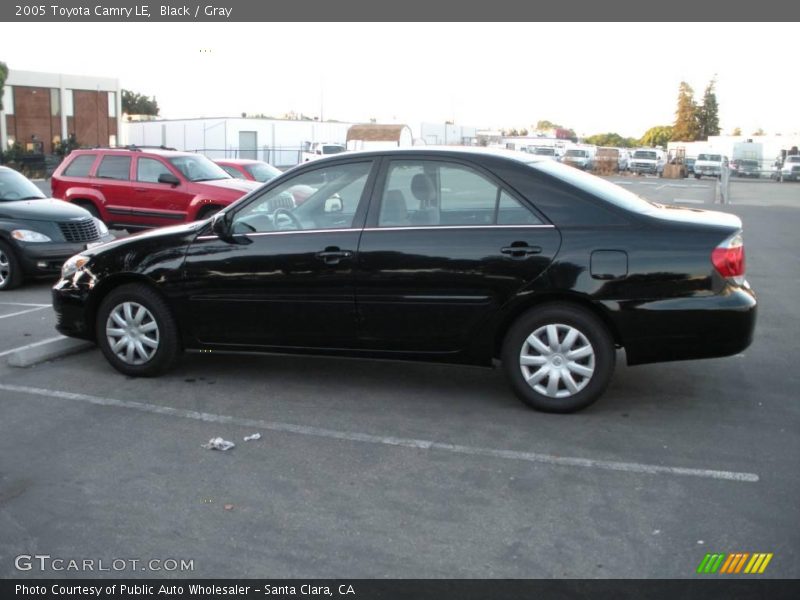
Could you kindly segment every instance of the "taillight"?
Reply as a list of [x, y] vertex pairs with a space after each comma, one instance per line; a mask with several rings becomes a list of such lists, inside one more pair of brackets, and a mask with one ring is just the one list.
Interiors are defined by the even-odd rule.
[[744, 283], [745, 277], [745, 253], [741, 231], [724, 240], [712, 251], [711, 260], [715, 268], [721, 276], [732, 279], [739, 284]]

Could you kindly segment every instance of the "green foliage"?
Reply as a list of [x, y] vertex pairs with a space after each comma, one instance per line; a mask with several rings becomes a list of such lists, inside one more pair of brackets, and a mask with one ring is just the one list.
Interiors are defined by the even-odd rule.
[[676, 119], [672, 129], [672, 135], [671, 139], [674, 141], [694, 141], [698, 139], [697, 106], [694, 99], [693, 90], [689, 84], [683, 81], [680, 83], [676, 115]]
[[638, 146], [639, 141], [635, 138], [626, 138], [616, 133], [610, 132], [606, 133], [595, 134], [584, 139], [584, 143], [600, 146], [620, 147], [625, 148]]
[[541, 130], [563, 128], [562, 125], [556, 124], [547, 120], [539, 120], [536, 125], [536, 129]]
[[697, 119], [698, 139], [707, 140], [709, 136], [719, 135], [720, 131], [719, 120], [719, 109], [718, 104], [714, 90], [716, 82], [716, 78], [712, 78], [705, 89], [702, 106], [698, 107], [696, 115]]
[[127, 90], [123, 89], [121, 99], [122, 111], [130, 115], [132, 114], [158, 116], [160, 111], [155, 97], [150, 97]]
[[5, 62], [0, 61], [0, 111], [4, 110], [3, 101], [5, 81], [6, 81], [8, 74], [8, 68]]
[[4, 164], [13, 163], [19, 163], [24, 153], [22, 146], [19, 142], [16, 142], [5, 151], [0, 152], [0, 163]]
[[649, 147], [661, 146], [665, 147], [670, 140], [675, 140], [675, 134], [674, 127], [666, 125], [662, 125], [660, 126], [655, 126], [648, 129], [639, 141], [639, 145]]

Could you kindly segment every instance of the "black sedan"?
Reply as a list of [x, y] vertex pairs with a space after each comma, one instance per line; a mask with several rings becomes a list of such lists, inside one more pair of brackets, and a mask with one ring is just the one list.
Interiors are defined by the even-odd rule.
[[26, 276], [57, 276], [65, 260], [76, 253], [86, 249], [88, 244], [114, 240], [103, 223], [93, 218], [91, 214], [83, 208], [55, 199], [48, 199], [40, 189], [18, 172], [6, 167], [0, 167], [0, 291], [8, 290], [18, 286]]
[[[613, 373], [617, 349], [624, 349], [628, 364], [733, 355], [750, 345], [756, 317], [756, 298], [746, 280], [740, 219], [729, 214], [654, 204], [602, 179], [530, 154], [484, 150], [428, 148], [343, 154], [294, 168], [207, 220], [148, 232], [83, 252], [68, 261], [52, 295], [61, 333], [96, 341], [111, 364], [125, 375], [153, 376], [171, 367], [181, 350], [250, 351], [329, 354], [449, 362], [489, 366], [499, 359], [515, 392], [530, 406], [544, 411], [569, 412], [588, 406], [602, 394]], [[304, 203], [293, 207], [288, 191], [299, 186], [313, 190]]]

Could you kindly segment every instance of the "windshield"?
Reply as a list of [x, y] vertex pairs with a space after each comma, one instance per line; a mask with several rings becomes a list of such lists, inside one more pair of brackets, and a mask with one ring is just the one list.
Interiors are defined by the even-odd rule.
[[169, 158], [169, 162], [174, 166], [190, 181], [196, 182], [212, 180], [227, 179], [232, 177], [219, 166], [204, 156], [200, 155], [189, 155]]
[[569, 149], [571, 150], [567, 150], [565, 155], [569, 157], [582, 157], [580, 158], [586, 157], [586, 151], [584, 150], [579, 150]]
[[325, 155], [337, 154], [342, 152], [346, 149], [342, 146], [338, 145], [324, 145], [321, 152]]
[[544, 155], [551, 156], [555, 155], [555, 150], [552, 148], [544, 148], [540, 147], [538, 148], [534, 148], [534, 152], [533, 153], [537, 155]]
[[799, 162], [800, 162], [800, 156], [788, 156], [786, 160], [788, 162], [794, 163]]
[[7, 170], [0, 168], [0, 201], [14, 201], [32, 199], [43, 199], [47, 197], [37, 186], [19, 173], [10, 169]]
[[251, 164], [246, 164], [244, 168], [251, 174], [256, 181], [261, 182], [266, 182], [276, 177], [281, 174], [281, 171], [274, 167], [266, 163], [255, 163]]
[[697, 159], [698, 161], [721, 162], [722, 158], [721, 155], [715, 154], [699, 154]]
[[540, 161], [533, 163], [526, 163], [532, 168], [545, 173], [594, 196], [624, 209], [639, 213], [651, 213], [658, 205], [604, 179], [554, 161]]
[[636, 159], [641, 159], [656, 160], [657, 156], [655, 152], [651, 151], [636, 151], [632, 157]]

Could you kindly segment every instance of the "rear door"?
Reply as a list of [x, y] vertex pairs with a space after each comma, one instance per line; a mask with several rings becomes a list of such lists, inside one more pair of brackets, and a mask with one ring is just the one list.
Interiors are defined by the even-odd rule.
[[519, 290], [542, 273], [558, 251], [561, 239], [558, 231], [487, 171], [475, 164], [431, 159], [397, 159], [384, 161], [359, 247], [356, 281], [356, 293], [359, 316], [359, 342], [364, 347], [381, 350], [451, 352], [463, 349], [480, 326]]

